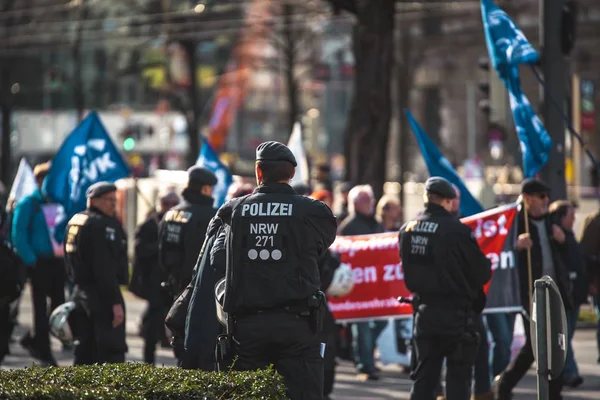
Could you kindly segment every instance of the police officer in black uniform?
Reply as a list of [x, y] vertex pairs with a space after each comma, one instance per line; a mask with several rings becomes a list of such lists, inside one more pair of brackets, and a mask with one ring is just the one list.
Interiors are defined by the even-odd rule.
[[446, 386], [446, 400], [467, 400], [470, 396], [472, 371], [480, 340], [487, 340], [478, 336], [475, 323], [485, 304], [483, 286], [491, 277], [491, 263], [480, 249], [471, 230], [450, 213], [452, 202], [456, 195], [452, 186], [445, 178], [433, 177], [426, 181], [425, 210], [421, 216], [405, 224], [400, 230], [400, 254], [403, 264], [405, 284], [414, 295], [413, 304], [415, 311], [414, 343], [416, 348], [416, 365], [411, 376], [414, 381], [411, 400], [434, 400], [444, 359], [447, 363]]
[[[217, 182], [217, 178], [210, 170], [195, 165], [188, 170], [188, 186], [183, 190], [182, 195], [184, 200], [165, 214], [159, 225], [159, 259], [161, 267], [169, 278], [165, 285], [168, 294], [173, 298], [183, 291], [190, 282], [206, 233], [209, 223], [217, 211], [213, 206], [214, 200], [212, 196], [213, 188]], [[193, 368], [191, 357], [186, 356], [183, 342], [185, 338], [175, 337], [173, 341], [176, 356], [181, 367]]]
[[120, 286], [128, 282], [127, 237], [119, 221], [115, 218], [116, 198], [116, 185], [106, 182], [99, 182], [89, 187], [87, 191], [88, 205], [86, 210], [73, 216], [67, 225], [64, 243], [67, 274], [74, 284], [73, 299], [77, 305], [76, 310], [71, 313], [70, 320], [74, 335], [79, 342], [75, 348], [75, 365], [99, 363], [124, 363], [127, 350], [125, 331], [125, 308]]
[[335, 239], [337, 224], [332, 212], [324, 203], [297, 194], [288, 183], [294, 175], [297, 163], [291, 151], [283, 144], [276, 142], [265, 142], [257, 147], [255, 169], [258, 186], [252, 194], [229, 201], [218, 211], [217, 216], [223, 224], [211, 252], [215, 265], [226, 266], [226, 287], [223, 307], [233, 321], [229, 329], [237, 358], [232, 368], [243, 370], [263, 369], [271, 363], [284, 378], [290, 399], [323, 399], [323, 362], [319, 337], [327, 302], [320, 288], [319, 262]]

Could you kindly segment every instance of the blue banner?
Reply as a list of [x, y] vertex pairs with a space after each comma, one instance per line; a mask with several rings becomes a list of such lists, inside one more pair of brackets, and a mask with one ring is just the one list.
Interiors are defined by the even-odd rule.
[[446, 179], [458, 187], [461, 194], [460, 211], [463, 217], [470, 216], [484, 211], [483, 206], [474, 198], [450, 163], [413, 117], [409, 110], [404, 110], [420, 148], [430, 176], [438, 176]]
[[213, 198], [215, 199], [214, 206], [219, 209], [225, 202], [230, 184], [232, 184], [233, 178], [227, 167], [221, 162], [217, 154], [209, 144], [205, 137], [202, 137], [202, 147], [196, 164], [204, 167], [212, 171], [217, 177], [218, 181], [213, 190]]
[[524, 64], [536, 63], [539, 59], [539, 55], [521, 31], [507, 14], [494, 4], [492, 0], [481, 0], [482, 17], [487, 47], [491, 63], [498, 73], [508, 90], [510, 98], [510, 103], [517, 132], [520, 141], [523, 160], [523, 169], [525, 177], [532, 177], [547, 163], [553, 143], [542, 123], [535, 113], [529, 101], [521, 89], [519, 74], [519, 65]]
[[51, 167], [43, 185], [43, 192], [54, 201], [63, 206], [66, 218], [58, 226], [55, 233], [55, 237], [58, 242], [63, 242], [65, 224], [70, 217], [86, 208], [86, 192], [90, 185], [102, 181], [108, 181], [112, 182], [128, 176], [130, 172], [129, 167], [112, 141], [98, 116], [95, 112], [91, 112], [74, 130], [65, 140], [52, 160]]

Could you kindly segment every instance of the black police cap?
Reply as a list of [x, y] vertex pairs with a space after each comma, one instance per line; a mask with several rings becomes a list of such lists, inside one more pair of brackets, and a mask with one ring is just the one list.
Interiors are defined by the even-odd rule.
[[86, 193], [87, 198], [91, 199], [96, 198], [108, 193], [114, 192], [118, 189], [113, 183], [102, 181], [91, 185], [87, 190]]
[[543, 182], [539, 180], [532, 178], [526, 178], [522, 183], [521, 189], [521, 193], [526, 194], [550, 193], [550, 187]]
[[216, 176], [213, 172], [206, 168], [199, 166], [194, 166], [188, 169], [188, 178], [190, 182], [195, 182], [201, 185], [205, 185], [214, 186], [217, 184], [218, 180]]
[[444, 198], [449, 199], [455, 199], [456, 195], [455, 189], [449, 181], [441, 177], [431, 177], [426, 181], [425, 185], [425, 189], [427, 193], [436, 194]]
[[273, 141], [269, 141], [261, 144], [257, 147], [256, 152], [256, 161], [285, 161], [291, 163], [294, 167], [298, 166], [296, 160], [292, 152], [288, 147], [281, 143]]

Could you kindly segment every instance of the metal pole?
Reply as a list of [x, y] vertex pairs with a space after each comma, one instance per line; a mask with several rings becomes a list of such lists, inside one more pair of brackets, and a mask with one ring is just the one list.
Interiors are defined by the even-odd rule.
[[541, 177], [552, 189], [551, 196], [555, 199], [566, 199], [565, 160], [564, 148], [565, 144], [565, 125], [562, 114], [553, 107], [552, 100], [547, 96], [552, 96], [555, 102], [564, 107], [566, 96], [565, 62], [561, 47], [561, 19], [564, 0], [540, 0], [540, 33], [542, 53], [542, 68], [546, 89], [542, 88], [541, 96], [543, 100], [543, 119], [544, 125], [554, 143], [548, 162], [541, 170]]
[[538, 400], [549, 400], [549, 379], [548, 350], [547, 346], [548, 344], [547, 335], [548, 329], [547, 294], [548, 288], [546, 282], [538, 280], [535, 283], [535, 305], [533, 308], [532, 317], [536, 322], [536, 332], [530, 332], [530, 335], [536, 335], [537, 373], [537, 380]]
[[469, 159], [473, 159], [476, 154], [476, 98], [475, 92], [476, 90], [474, 81], [467, 81], [466, 85], [467, 97], [466, 95], [467, 117], [467, 126], [468, 142], [467, 146], [468, 150], [467, 154]]
[[[573, 193], [576, 201], [580, 201], [581, 193], [580, 189], [582, 181], [581, 177], [582, 155], [582, 151], [581, 146], [577, 140], [572, 137], [571, 142], [573, 158], [573, 170], [574, 174], [573, 185]], [[573, 74], [572, 81], [572, 125], [576, 132], [582, 133], [581, 128], [581, 106], [580, 79], [578, 74]]]

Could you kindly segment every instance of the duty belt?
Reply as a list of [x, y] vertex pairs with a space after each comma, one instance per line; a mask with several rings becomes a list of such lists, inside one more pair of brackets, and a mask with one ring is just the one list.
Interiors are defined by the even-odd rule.
[[419, 304], [435, 307], [450, 309], [466, 308], [470, 308], [472, 305], [472, 300], [471, 300], [464, 296], [456, 295], [439, 295], [425, 294], [423, 295], [419, 295]]

